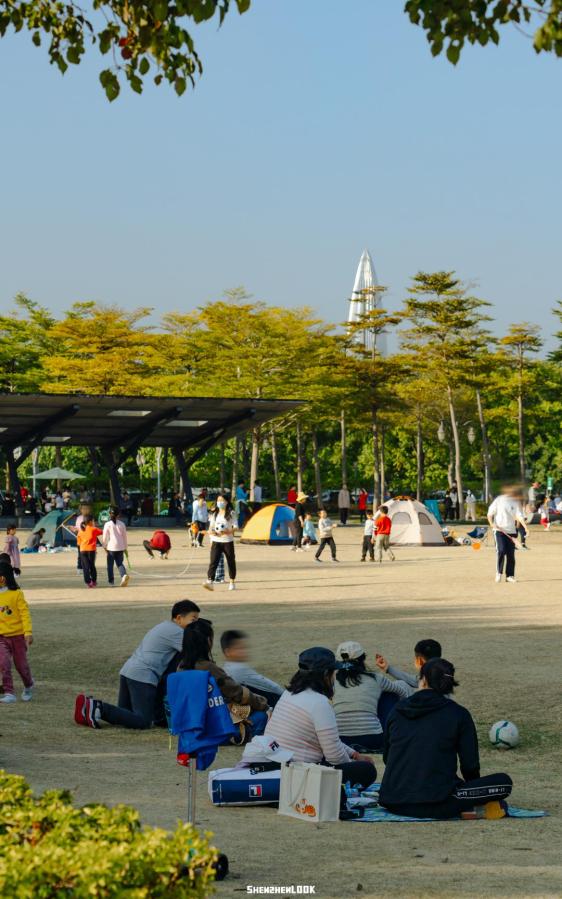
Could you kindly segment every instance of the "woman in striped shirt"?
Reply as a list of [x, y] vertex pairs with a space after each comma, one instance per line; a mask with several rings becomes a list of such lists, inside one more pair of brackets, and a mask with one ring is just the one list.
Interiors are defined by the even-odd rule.
[[339, 645], [336, 651], [336, 658], [343, 662], [343, 667], [337, 671], [333, 704], [338, 728], [342, 741], [353, 747], [358, 747], [373, 751], [383, 751], [383, 729], [378, 714], [379, 701], [383, 692], [396, 694], [395, 700], [406, 698], [413, 692], [404, 681], [390, 679], [377, 672], [368, 671], [365, 664], [366, 654], [360, 643], [349, 641]]
[[[363, 755], [343, 743], [339, 736], [335, 715], [330, 701], [333, 695], [335, 671], [343, 666], [337, 661], [332, 651], [322, 647], [314, 647], [301, 653], [299, 657], [299, 668], [276, 705], [265, 730], [266, 736], [276, 740], [280, 747], [292, 751], [294, 761], [325, 764], [342, 770], [342, 785], [347, 782], [365, 789], [376, 780], [376, 770], [369, 756]], [[342, 808], [345, 808], [345, 793], [342, 786]]]

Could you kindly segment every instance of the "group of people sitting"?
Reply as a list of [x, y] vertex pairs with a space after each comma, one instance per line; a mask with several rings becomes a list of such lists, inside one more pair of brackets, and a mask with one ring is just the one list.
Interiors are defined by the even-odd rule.
[[[382, 751], [385, 768], [380, 791], [380, 803], [394, 813], [415, 817], [451, 818], [483, 806], [483, 817], [498, 818], [505, 816], [505, 800], [512, 790], [512, 781], [506, 773], [481, 777], [476, 729], [470, 712], [452, 699], [456, 684], [454, 664], [442, 658], [440, 643], [431, 639], [419, 641], [414, 648], [415, 675], [400, 671], [377, 653], [374, 667], [367, 666], [367, 653], [359, 643], [350, 640], [339, 645], [335, 653], [324, 647], [313, 647], [299, 653], [298, 668], [285, 689], [250, 666], [248, 636], [240, 630], [226, 630], [219, 641], [225, 662], [220, 667], [213, 658], [214, 632], [211, 621], [200, 617], [200, 607], [186, 599], [173, 605], [171, 619], [152, 627], [121, 669], [118, 705], [114, 705], [82, 693], [76, 697], [74, 717], [77, 724], [97, 729], [104, 723], [145, 730], [156, 724], [165, 725], [164, 704], [167, 676], [174, 671], [209, 671], [230, 710], [233, 722], [240, 724], [240, 736], [229, 738], [229, 743], [243, 743], [261, 735], [292, 754], [293, 761], [323, 764], [342, 769], [343, 782], [365, 789], [376, 781], [377, 773], [371, 754]], [[342, 810], [347, 798], [342, 788]]]

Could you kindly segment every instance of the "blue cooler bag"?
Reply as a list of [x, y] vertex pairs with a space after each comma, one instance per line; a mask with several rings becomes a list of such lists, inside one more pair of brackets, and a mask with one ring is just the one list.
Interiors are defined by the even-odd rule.
[[226, 768], [209, 771], [208, 784], [209, 795], [212, 803], [217, 806], [244, 805], [258, 805], [263, 804], [278, 805], [280, 788], [281, 770], [262, 771], [248, 766], [247, 768]]

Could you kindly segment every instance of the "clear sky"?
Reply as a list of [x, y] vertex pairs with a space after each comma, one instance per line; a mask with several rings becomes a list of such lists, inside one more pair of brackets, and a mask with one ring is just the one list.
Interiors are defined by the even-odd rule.
[[221, 296], [223, 289], [243, 284], [251, 294], [274, 304], [312, 304], [327, 320], [343, 321], [360, 253], [369, 247], [381, 282], [390, 288], [386, 306], [398, 307], [410, 276], [418, 270], [453, 269], [476, 284], [475, 291], [494, 303], [498, 332], [513, 321], [532, 320], [552, 330], [551, 306], [560, 296], [562, 177], [562, 60], [535, 54], [528, 39], [506, 28], [499, 48], [470, 48], [456, 68], [431, 56], [423, 32], [409, 23], [398, 0], [255, 0], [249, 14], [229, 16], [224, 26], [193, 29], [206, 69], [196, 89], [179, 99], [167, 87], [148, 88], [141, 98], [125, 88], [120, 99], [109, 105], [97, 81], [98, 54], [62, 78], [24, 33], [0, 41], [0, 106], [2, 173], [0, 232], [0, 306], [4, 311], [19, 289], [59, 312], [76, 300], [91, 299], [124, 305], [186, 310]]

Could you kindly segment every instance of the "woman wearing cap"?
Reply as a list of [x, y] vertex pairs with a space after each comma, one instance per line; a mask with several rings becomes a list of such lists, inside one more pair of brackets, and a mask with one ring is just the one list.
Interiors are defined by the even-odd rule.
[[343, 742], [355, 748], [362, 748], [368, 751], [381, 751], [383, 747], [383, 729], [377, 713], [380, 698], [383, 691], [396, 694], [403, 699], [410, 695], [411, 689], [403, 681], [390, 679], [377, 672], [370, 671], [365, 665], [366, 653], [360, 643], [349, 641], [339, 645], [336, 651], [336, 659], [343, 661], [343, 666], [336, 674], [333, 704], [338, 729]]
[[[396, 814], [419, 818], [429, 817], [442, 819], [458, 817], [464, 812], [473, 812], [474, 806], [484, 806], [483, 818], [500, 818], [506, 815], [505, 799], [511, 794], [513, 780], [506, 774], [497, 774], [481, 777], [476, 729], [469, 711], [448, 698], [457, 685], [454, 666], [443, 658], [432, 658], [423, 664], [420, 674], [420, 689], [406, 700], [399, 702], [389, 716], [385, 730], [383, 758], [386, 766], [380, 790], [380, 804]], [[459, 762], [462, 779], [456, 774]]]
[[[376, 770], [370, 758], [352, 749], [341, 741], [331, 700], [334, 690], [334, 673], [344, 664], [337, 661], [332, 651], [322, 647], [312, 647], [299, 655], [299, 667], [274, 709], [265, 731], [267, 737], [276, 741], [282, 749], [292, 752], [294, 761], [312, 763], [325, 764], [342, 770], [342, 784], [349, 782], [360, 785], [364, 790], [376, 780]], [[342, 809], [345, 804], [345, 794], [342, 786]]]
[[302, 542], [306, 511], [305, 504], [308, 495], [302, 492], [298, 493], [295, 505], [295, 513], [293, 525], [293, 538], [292, 551], [302, 551]]

